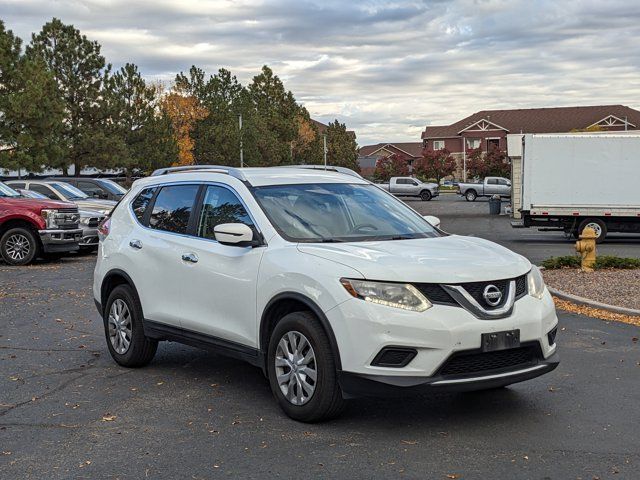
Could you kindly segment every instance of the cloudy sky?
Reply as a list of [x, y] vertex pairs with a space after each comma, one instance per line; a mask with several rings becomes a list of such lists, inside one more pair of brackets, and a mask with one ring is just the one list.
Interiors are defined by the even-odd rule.
[[259, 1], [115, 0], [0, 0], [0, 18], [16, 33], [26, 40], [53, 16], [76, 26], [87, 36], [100, 42], [107, 60], [117, 67], [128, 61], [136, 63], [147, 78], [169, 80], [193, 63], [214, 74], [220, 66], [230, 69], [245, 84], [267, 63], [316, 119], [327, 121], [337, 118], [356, 131], [359, 145], [384, 141], [418, 141], [425, 125], [449, 124], [479, 109], [514, 108], [621, 103], [640, 109], [640, 8], [636, 1], [452, 0], [431, 1], [287, 0]]

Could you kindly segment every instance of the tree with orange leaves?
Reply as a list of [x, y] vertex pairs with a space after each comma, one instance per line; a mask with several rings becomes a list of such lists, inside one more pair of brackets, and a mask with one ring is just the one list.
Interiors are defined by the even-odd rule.
[[161, 105], [162, 109], [170, 120], [178, 149], [178, 160], [174, 165], [179, 166], [195, 164], [193, 154], [194, 142], [190, 135], [197, 122], [206, 118], [208, 114], [208, 110], [202, 106], [196, 97], [186, 94], [182, 88], [174, 87], [163, 99]]

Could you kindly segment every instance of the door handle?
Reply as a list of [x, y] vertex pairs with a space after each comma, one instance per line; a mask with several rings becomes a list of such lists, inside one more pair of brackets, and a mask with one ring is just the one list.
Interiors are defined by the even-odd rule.
[[188, 253], [186, 254], [182, 254], [182, 260], [186, 262], [193, 263], [197, 263], [198, 261], [198, 257], [193, 253]]
[[142, 248], [142, 242], [139, 240], [132, 240], [129, 242], [129, 246], [137, 250], [143, 249]]

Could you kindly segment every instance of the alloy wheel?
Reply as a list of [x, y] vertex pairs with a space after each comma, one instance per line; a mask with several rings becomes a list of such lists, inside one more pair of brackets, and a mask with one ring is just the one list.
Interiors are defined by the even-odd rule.
[[593, 229], [596, 235], [596, 239], [600, 237], [602, 233], [602, 229], [600, 225], [596, 222], [591, 222], [586, 225], [585, 224], [585, 228], [589, 228]]
[[285, 398], [294, 405], [303, 405], [309, 401], [314, 394], [317, 383], [317, 370], [315, 354], [313, 348], [307, 338], [301, 333], [297, 331], [289, 331], [283, 335], [278, 344], [275, 356], [275, 370], [279, 387]]
[[21, 261], [25, 259], [28, 255], [30, 251], [31, 247], [29, 240], [26, 236], [20, 233], [17, 233], [10, 236], [7, 240], [5, 244], [5, 252], [12, 260], [17, 261]]
[[130, 310], [124, 300], [117, 298], [112, 304], [109, 311], [108, 324], [109, 339], [114, 350], [119, 354], [125, 354], [128, 350], [131, 342], [132, 334], [132, 326]]

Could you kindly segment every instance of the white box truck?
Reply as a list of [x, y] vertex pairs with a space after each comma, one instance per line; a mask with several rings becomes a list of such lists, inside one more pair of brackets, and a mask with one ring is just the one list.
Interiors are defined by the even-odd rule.
[[562, 231], [575, 237], [587, 226], [593, 227], [601, 243], [609, 232], [640, 232], [640, 132], [605, 132], [599, 133], [543, 134], [523, 134], [507, 135], [507, 153], [512, 163], [512, 226], [516, 228], [537, 227], [541, 230]]

